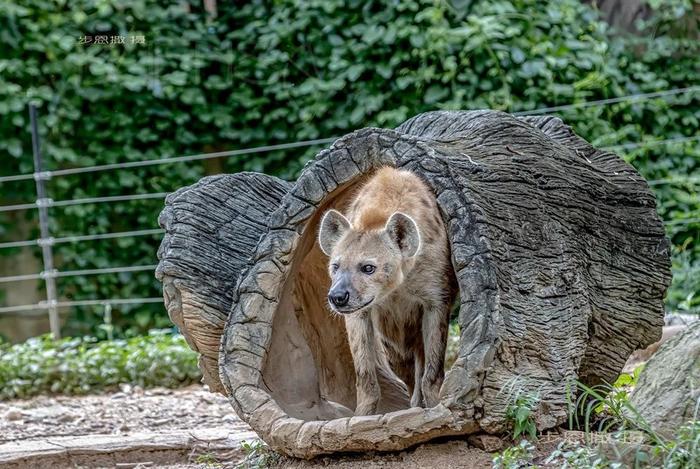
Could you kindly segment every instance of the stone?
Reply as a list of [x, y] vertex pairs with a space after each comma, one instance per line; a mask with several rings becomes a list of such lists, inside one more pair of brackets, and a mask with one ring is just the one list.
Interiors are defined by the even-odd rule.
[[20, 409], [16, 408], [10, 408], [5, 414], [4, 416], [6, 420], [11, 421], [15, 421], [22, 420], [24, 417], [23, 413]]
[[494, 452], [499, 451], [504, 448], [506, 444], [503, 439], [497, 436], [485, 434], [478, 434], [476, 435], [470, 435], [467, 440], [469, 444], [485, 451], [490, 452]]
[[670, 436], [690, 420], [696, 420], [700, 412], [700, 345], [700, 322], [694, 322], [662, 345], [646, 364], [630, 397], [630, 402], [655, 431]]

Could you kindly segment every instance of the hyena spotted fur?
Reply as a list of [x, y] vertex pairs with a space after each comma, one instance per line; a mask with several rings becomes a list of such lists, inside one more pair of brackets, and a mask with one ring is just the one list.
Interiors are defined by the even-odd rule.
[[454, 274], [451, 267], [448, 240], [434, 195], [424, 182], [412, 172], [383, 166], [357, 192], [347, 211], [347, 217], [335, 210], [329, 210], [324, 214], [319, 231], [319, 244], [323, 252], [329, 256], [329, 274], [332, 280], [327, 300], [332, 311], [343, 315], [348, 336], [356, 374], [357, 415], [375, 414], [381, 395], [377, 374], [377, 363], [387, 363], [408, 388], [412, 406], [434, 407], [439, 401], [439, 392], [444, 376], [444, 360], [451, 304], [455, 288]]

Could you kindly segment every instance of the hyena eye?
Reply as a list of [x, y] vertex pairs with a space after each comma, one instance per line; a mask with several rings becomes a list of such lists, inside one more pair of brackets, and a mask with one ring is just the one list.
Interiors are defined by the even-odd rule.
[[374, 273], [376, 269], [376, 267], [372, 265], [368, 264], [364, 264], [366, 265], [362, 265], [361, 270], [364, 273], [370, 275]]
[[338, 270], [339, 266], [338, 264], [332, 264], [331, 267], [332, 272], [334, 272], [334, 273]]

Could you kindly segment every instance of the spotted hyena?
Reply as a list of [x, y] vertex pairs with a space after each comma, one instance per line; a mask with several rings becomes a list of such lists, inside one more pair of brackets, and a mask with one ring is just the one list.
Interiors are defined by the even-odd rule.
[[319, 232], [319, 243], [322, 250], [329, 258], [329, 272], [332, 282], [327, 296], [330, 308], [344, 317], [356, 374], [357, 405], [355, 415], [375, 414], [381, 395], [377, 374], [377, 364], [388, 362], [393, 371], [405, 382], [411, 394], [411, 405], [432, 407], [438, 403], [439, 392], [444, 376], [444, 359], [451, 303], [454, 291], [454, 280], [450, 261], [448, 240], [434, 195], [420, 177], [408, 171], [383, 166], [358, 190], [345, 215], [335, 210], [324, 213]]

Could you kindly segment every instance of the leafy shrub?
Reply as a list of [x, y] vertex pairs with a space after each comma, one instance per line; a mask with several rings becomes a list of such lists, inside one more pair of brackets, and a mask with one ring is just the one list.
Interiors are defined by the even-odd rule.
[[86, 394], [115, 387], [123, 382], [144, 387], [176, 387], [195, 382], [201, 377], [197, 365], [197, 355], [187, 345], [182, 336], [152, 330], [149, 335], [123, 340], [97, 342], [94, 338], [69, 338], [55, 341], [48, 335], [32, 338], [21, 344], [12, 345], [5, 343], [0, 343], [0, 399], [24, 398], [43, 393]]
[[272, 450], [268, 445], [261, 440], [256, 440], [252, 442], [243, 441], [241, 444], [241, 448], [246, 456], [241, 463], [236, 466], [236, 469], [263, 469], [274, 466], [280, 459], [280, 455]]
[[536, 434], [537, 430], [533, 412], [540, 400], [539, 395], [529, 392], [522, 392], [518, 391], [513, 397], [506, 410], [506, 420], [512, 424], [513, 430], [513, 438], [514, 440], [521, 436], [527, 435], [532, 439], [536, 438]]
[[[630, 402], [627, 393], [618, 386], [628, 386], [629, 382], [625, 379], [613, 386], [604, 384], [592, 387], [576, 383], [581, 392], [575, 404], [570, 410], [570, 427], [575, 421], [577, 427], [582, 425], [588, 438], [593, 430], [610, 436], [608, 443], [614, 447], [618, 445], [622, 447], [631, 433], [641, 434], [649, 448], [639, 447], [634, 454], [635, 467], [661, 467], [665, 469], [688, 469], [697, 467], [700, 462], [700, 422], [698, 412], [700, 400], [696, 403], [696, 414], [693, 419], [680, 427], [672, 437], [657, 433]], [[613, 467], [615, 462], [608, 461], [603, 467]], [[605, 463], [605, 458], [592, 458], [599, 463]], [[591, 457], [591, 451], [581, 451]], [[574, 458], [582, 455], [575, 453], [570, 455]], [[618, 451], [620, 455], [625, 451]], [[633, 374], [631, 379], [636, 379]], [[582, 418], [583, 422], [578, 421]]]
[[494, 456], [492, 461], [493, 463], [492, 467], [495, 469], [518, 469], [532, 466], [533, 453], [535, 449], [534, 445], [526, 439], [522, 439], [516, 446], [509, 447]]
[[[449, 1], [419, 0], [397, 2], [324, 0], [218, 2], [219, 17], [210, 19], [200, 3], [132, 0], [22, 1], [0, 0], [0, 175], [32, 171], [26, 104], [38, 103], [48, 169], [130, 161], [339, 135], [363, 126], [393, 127], [412, 115], [428, 110], [486, 108], [516, 111], [700, 84], [698, 40], [669, 26], [693, 15], [690, 1], [652, 2], [660, 11], [645, 37], [616, 36], [591, 8], [578, 0], [543, 2], [535, 0], [474, 0], [454, 9]], [[258, 154], [235, 159], [71, 176], [50, 181], [49, 193], [54, 200], [96, 196], [171, 191], [209, 173], [247, 169], [293, 177], [317, 148]], [[562, 118], [596, 146], [617, 145], [694, 135], [700, 118], [700, 92], [674, 96], [561, 111]], [[676, 273], [696, 264], [700, 254], [698, 186], [687, 178], [700, 167], [700, 146], [690, 142], [623, 150], [627, 159], [649, 179], [671, 178], [672, 183], [655, 185], [661, 215], [669, 222], [669, 236], [688, 256], [673, 264]], [[124, 203], [83, 205], [52, 209], [53, 236], [152, 228], [162, 204], [154, 199]], [[158, 239], [144, 237], [55, 246], [60, 269], [68, 270], [153, 263]], [[70, 299], [156, 296], [160, 287], [148, 271], [122, 274], [58, 279], [60, 294]], [[156, 305], [124, 305], [114, 309], [115, 332], [128, 335], [166, 324], [163, 307]], [[678, 275], [668, 298], [668, 308], [699, 308], [698, 277]], [[90, 308], [74, 308], [65, 332], [72, 334], [97, 333], [100, 316]], [[81, 35], [144, 35], [146, 45], [107, 46], [78, 44]], [[33, 181], [2, 184], [3, 201], [33, 201]], [[0, 236], [11, 235], [17, 215], [0, 216]], [[24, 215], [34, 221], [35, 210]]]
[[624, 467], [622, 463], [610, 461], [593, 448], [576, 443], [570, 443], [565, 441], [560, 443], [557, 447], [544, 461], [549, 467], [558, 467], [561, 469], [620, 469]]

